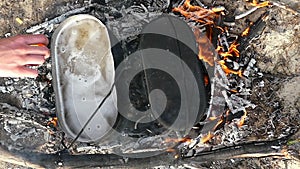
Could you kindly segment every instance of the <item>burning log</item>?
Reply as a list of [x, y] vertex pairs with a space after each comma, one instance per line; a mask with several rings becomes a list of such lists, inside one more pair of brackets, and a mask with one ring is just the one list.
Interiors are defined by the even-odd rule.
[[0, 147], [0, 161], [8, 162], [14, 164], [26, 167], [37, 168], [53, 168], [62, 167], [67, 168], [90, 167], [118, 167], [141, 168], [165, 166], [179, 166], [193, 164], [195, 161], [200, 162], [215, 161], [224, 159], [258, 157], [269, 157], [289, 159], [294, 158], [292, 155], [287, 153], [284, 146], [289, 137], [285, 137], [271, 141], [252, 142], [226, 147], [210, 147], [209, 151], [197, 150], [190, 154], [190, 156], [181, 155], [176, 159], [168, 153], [165, 153], [157, 156], [140, 159], [124, 158], [119, 156], [113, 155], [89, 154], [91, 155], [71, 155], [66, 152], [62, 152], [55, 154], [46, 154], [19, 152], [12, 152]]
[[193, 158], [187, 158], [187, 161], [190, 161], [202, 158], [205, 158], [205, 160], [216, 159], [228, 159], [229, 156], [233, 158], [258, 157], [265, 157], [272, 156], [282, 158], [287, 158], [286, 153], [283, 151], [284, 147], [283, 149], [279, 148], [286, 140], [288, 138], [281, 138], [281, 139], [270, 141], [256, 142], [244, 143], [241, 145], [237, 145], [226, 147], [213, 148], [208, 151], [203, 151], [197, 152], [197, 151], [193, 154]]

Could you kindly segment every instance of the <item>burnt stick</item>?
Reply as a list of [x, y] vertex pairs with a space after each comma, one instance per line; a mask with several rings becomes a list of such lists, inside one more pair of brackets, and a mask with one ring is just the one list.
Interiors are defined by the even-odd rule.
[[266, 25], [266, 20], [269, 13], [270, 12], [265, 12], [254, 24], [250, 26], [250, 30], [248, 35], [243, 37], [241, 36], [238, 37], [237, 41], [240, 45], [237, 48], [240, 52], [244, 51], [249, 44], [249, 43], [255, 36], [260, 35], [263, 31]]

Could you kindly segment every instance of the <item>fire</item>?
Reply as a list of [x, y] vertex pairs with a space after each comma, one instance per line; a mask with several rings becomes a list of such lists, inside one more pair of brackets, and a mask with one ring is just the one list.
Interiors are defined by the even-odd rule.
[[[184, 143], [191, 144], [192, 140], [193, 139], [187, 138], [181, 138], [177, 139], [173, 138], [168, 138], [163, 142], [168, 143]], [[177, 149], [176, 150], [173, 146], [172, 148], [169, 148], [165, 151], [171, 153], [176, 153], [174, 157], [176, 159], [177, 159], [180, 157], [180, 153], [179, 155]]]
[[[239, 48], [238, 38], [230, 44], [222, 38], [227, 38], [228, 33], [228, 27], [223, 27], [217, 24], [216, 20], [221, 16], [224, 15], [225, 8], [223, 7], [204, 8], [200, 6], [195, 6], [191, 4], [191, 0], [185, 0], [184, 4], [180, 6], [173, 9], [173, 12], [177, 12], [184, 16], [187, 19], [197, 22], [201, 24], [201, 26], [206, 26], [206, 34], [201, 32], [199, 29], [195, 28], [193, 29], [197, 44], [199, 49], [198, 58], [209, 64], [210, 66], [214, 66], [215, 62], [219, 64], [224, 71], [226, 75], [234, 74], [243, 77], [243, 72], [240, 67], [236, 65], [236, 61], [239, 60], [240, 54]], [[226, 115], [224, 114], [218, 117], [209, 117], [208, 120], [213, 121], [218, 120], [214, 128], [200, 139], [200, 143], [205, 144], [215, 136], [212, 132], [216, 131], [218, 127], [228, 121], [230, 111], [226, 110]], [[221, 32], [220, 36], [218, 40], [218, 45], [216, 50], [212, 44], [213, 30], [217, 29]], [[269, 1], [260, 2], [257, 0], [253, 0], [249, 3], [253, 6], [260, 8], [271, 5]], [[182, 139], [167, 139], [166, 142], [186, 143], [191, 144], [191, 139], [184, 138]], [[241, 33], [240, 37], [244, 37], [249, 35], [251, 27], [254, 24], [251, 22], [249, 26]], [[241, 118], [237, 125], [240, 127], [244, 124], [247, 114], [246, 109], [244, 114]], [[217, 52], [220, 60], [217, 61], [215, 57], [215, 52]], [[230, 92], [234, 93], [238, 93], [237, 89], [231, 89]], [[234, 64], [233, 69], [228, 66], [232, 63]], [[204, 78], [205, 84], [208, 84], [208, 79]], [[169, 149], [168, 152], [174, 152], [174, 149]]]
[[213, 138], [214, 135], [210, 133], [212, 132], [207, 132], [209, 133], [205, 136], [201, 138], [200, 143], [204, 144], [204, 143], [208, 142], [211, 138]]
[[234, 93], [238, 93], [239, 92], [235, 89], [231, 89], [230, 92]]
[[260, 2], [256, 0], [252, 0], [254, 1], [250, 2], [250, 5], [254, 6], [258, 8], [260, 8], [272, 5], [271, 2], [267, 1], [265, 1], [260, 3]]
[[247, 116], [247, 112], [248, 111], [244, 110], [244, 114], [241, 118], [238, 124], [237, 123], [238, 127], [241, 127], [244, 123]]
[[209, 120], [213, 121], [217, 119], [219, 117], [209, 117]]
[[230, 111], [230, 110], [227, 110], [225, 114], [226, 114], [226, 123], [230, 122], [229, 121], [228, 119]]
[[177, 151], [173, 148], [169, 148], [165, 151], [171, 153], [173, 153]]
[[210, 41], [205, 34], [201, 33], [199, 29], [195, 29], [194, 32], [198, 46], [199, 51], [198, 56], [199, 59], [204, 61], [205, 62], [206, 62], [211, 66], [215, 65], [214, 64], [214, 52], [213, 47]]
[[239, 75], [237, 76], [243, 77], [243, 72], [240, 70], [236, 71], [229, 68], [228, 67], [226, 64], [225, 60], [221, 60], [217, 62], [219, 63], [226, 74], [227, 75], [232, 74]]
[[56, 117], [55, 117], [51, 118], [51, 119], [47, 124], [47, 126], [51, 126], [56, 127], [58, 126], [58, 118]]
[[225, 9], [224, 7], [215, 7], [211, 9], [206, 9], [199, 6], [195, 6], [191, 5], [190, 0], [186, 0], [182, 6], [176, 7], [172, 10], [175, 12], [179, 12], [180, 13], [188, 19], [190, 19], [197, 22], [202, 23], [206, 25], [210, 25], [214, 24], [214, 20], [220, 16], [221, 13], [222, 15]]
[[252, 27], [253, 23], [254, 22], [250, 22], [250, 24], [249, 28], [248, 26], [242, 33], [241, 36], [244, 37], [248, 35], [250, 31], [250, 27], [251, 25]]
[[208, 75], [205, 74], [204, 77], [204, 82], [205, 86], [208, 86], [209, 84], [209, 79]]
[[229, 68], [226, 64], [226, 60], [230, 57], [232, 58], [236, 58], [240, 57], [240, 53], [238, 49], [236, 48], [240, 45], [235, 41], [231, 44], [230, 45], [228, 51], [224, 51], [223, 47], [222, 46], [218, 46], [216, 50], [221, 57], [222, 60], [218, 61], [218, 63], [219, 63], [226, 74], [226, 75], [233, 74], [237, 75], [241, 77], [243, 77], [243, 72], [240, 70], [233, 70]]
[[219, 54], [221, 56], [224, 58], [233, 57], [239, 57], [240, 55], [240, 53], [238, 49], [237, 48], [239, 45], [236, 41], [232, 43], [229, 48], [227, 52], [226, 50], [224, 53], [223, 48], [224, 47], [218, 46], [218, 48], [216, 50]]
[[250, 30], [250, 27], [248, 27], [242, 32], [241, 36], [244, 37], [248, 35]]
[[[215, 19], [219, 17], [219, 16], [224, 14], [225, 7], [215, 7], [210, 9], [206, 9], [202, 7], [198, 6], [191, 5], [191, 0], [186, 0], [182, 6], [176, 7], [172, 10], [175, 12], [179, 12], [188, 19], [201, 23], [205, 25], [212, 25], [216, 28], [220, 29], [224, 33], [228, 31], [226, 27], [223, 28], [214, 24]], [[213, 66], [215, 61], [214, 55], [213, 46], [211, 42], [212, 31], [210, 27], [208, 27], [207, 35], [201, 33], [199, 29], [194, 29], [194, 32], [199, 49], [198, 58], [206, 62], [211, 66]], [[236, 42], [233, 42], [229, 47], [228, 51], [225, 51], [222, 46], [218, 46], [216, 50], [221, 57], [222, 60], [218, 62], [227, 75], [234, 74], [238, 75], [242, 77], [242, 70], [231, 70], [226, 64], [225, 60], [229, 57], [239, 57], [241, 52], [236, 48], [240, 45]], [[252, 3], [257, 3], [256, 1]], [[248, 32], [250, 30], [249, 27]], [[247, 32], [246, 29], [245, 33]]]
[[213, 129], [215, 131], [219, 125], [223, 123], [224, 120], [221, 118], [217, 123]]
[[190, 144], [192, 140], [189, 138], [181, 138], [177, 139], [173, 138], [167, 138], [165, 141], [165, 143], [175, 142], [176, 143], [186, 143]]

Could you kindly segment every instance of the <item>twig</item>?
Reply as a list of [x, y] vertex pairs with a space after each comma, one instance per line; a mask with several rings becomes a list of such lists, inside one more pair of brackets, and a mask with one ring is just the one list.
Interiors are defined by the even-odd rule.
[[253, 7], [253, 8], [243, 13], [236, 16], [235, 15], [235, 20], [238, 20], [247, 16], [254, 12], [259, 8], [257, 7]]
[[26, 30], [26, 33], [34, 33], [39, 30], [42, 29], [44, 29], [51, 25], [55, 24], [59, 24], [60, 23], [68, 17], [72, 15], [73, 15], [85, 12], [86, 11], [92, 7], [96, 5], [93, 4], [92, 4], [79, 8], [69, 11], [55, 18], [40, 24], [32, 27]]
[[232, 157], [234, 158], [259, 158], [270, 157], [281, 158], [285, 157], [285, 154], [280, 152], [278, 153], [253, 153], [243, 154], [235, 156]]
[[226, 91], [224, 90], [223, 89], [222, 94], [224, 97], [228, 107], [231, 112], [234, 110], [233, 107], [232, 103], [229, 98]]
[[[199, 159], [207, 161], [211, 161], [228, 159], [237, 158], [264, 157], [268, 157], [272, 156], [281, 158], [286, 157], [286, 153], [283, 151], [283, 144], [284, 146], [291, 135], [275, 140], [271, 141], [258, 141], [246, 143], [242, 143], [240, 144], [227, 147], [221, 147], [213, 149], [208, 151], [204, 151], [196, 152], [193, 156], [187, 157], [182, 157], [185, 158], [191, 158], [187, 160], [191, 161], [193, 160], [195, 161]], [[281, 147], [279, 148], [273, 148], [275, 147]]]

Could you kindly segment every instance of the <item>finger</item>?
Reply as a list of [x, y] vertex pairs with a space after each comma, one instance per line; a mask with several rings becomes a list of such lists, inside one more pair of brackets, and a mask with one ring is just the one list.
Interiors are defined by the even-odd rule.
[[23, 65], [40, 65], [44, 63], [45, 61], [45, 57], [42, 55], [26, 55], [24, 56], [23, 57], [21, 63]]
[[36, 78], [38, 75], [38, 71], [33, 69], [31, 69], [27, 67], [23, 66], [20, 66], [17, 68], [16, 75], [14, 76], [19, 77], [27, 77]]
[[29, 35], [19, 35], [14, 38], [18, 38], [25, 43], [29, 45], [39, 44], [43, 44], [47, 46], [49, 43], [49, 42], [48, 38], [44, 35], [40, 34], [33, 35], [27, 34]]
[[47, 47], [43, 46], [27, 46], [25, 51], [27, 55], [42, 55], [45, 57], [43, 58], [48, 58], [50, 55], [50, 51]]

